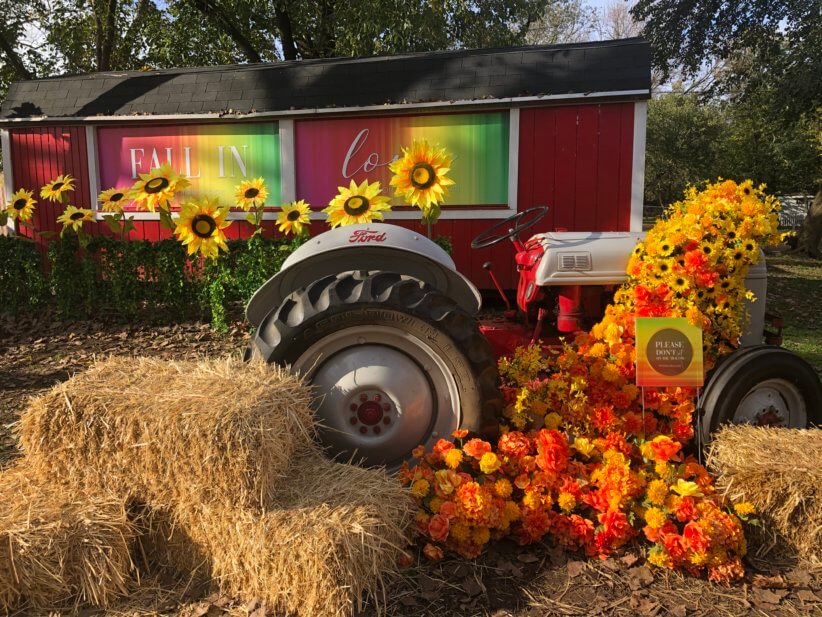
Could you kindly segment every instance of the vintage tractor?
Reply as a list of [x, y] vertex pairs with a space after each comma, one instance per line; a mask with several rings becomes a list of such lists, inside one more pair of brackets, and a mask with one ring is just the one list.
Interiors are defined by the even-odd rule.
[[[292, 253], [278, 272], [257, 291], [247, 306], [247, 317], [257, 330], [248, 355], [291, 366], [314, 385], [321, 441], [330, 455], [361, 460], [364, 464], [396, 467], [419, 444], [429, 444], [461, 427], [490, 438], [495, 434], [503, 403], [498, 387], [497, 358], [531, 342], [549, 344], [559, 336], [586, 328], [601, 316], [615, 289], [624, 282], [627, 259], [642, 234], [630, 232], [561, 232], [536, 234], [523, 244], [518, 235], [546, 215], [547, 207], [529, 209], [499, 222], [474, 239], [471, 248], [483, 248], [509, 239], [514, 243], [518, 273], [517, 310], [508, 305], [503, 317], [478, 321], [482, 298], [473, 284], [456, 270], [453, 260], [438, 245], [418, 233], [386, 223], [342, 227], [318, 235]], [[740, 348], [722, 361], [709, 376], [703, 391], [703, 433], [708, 435], [724, 422], [738, 422], [802, 427], [822, 422], [822, 387], [815, 371], [798, 356], [776, 345], [764, 345], [766, 277], [764, 259], [750, 270], [747, 283], [758, 299], [749, 307], [752, 322]], [[503, 298], [504, 294], [487, 263], [486, 268]]]

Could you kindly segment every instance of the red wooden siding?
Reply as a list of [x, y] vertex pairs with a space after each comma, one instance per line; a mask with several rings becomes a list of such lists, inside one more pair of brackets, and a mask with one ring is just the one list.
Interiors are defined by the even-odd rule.
[[[69, 194], [69, 203], [78, 207], [90, 207], [91, 203], [89, 185], [85, 128], [80, 126], [15, 129], [10, 131], [11, 165], [15, 191], [22, 188], [32, 191], [37, 202], [33, 223], [38, 231], [58, 231], [62, 227], [55, 221], [64, 209], [62, 205], [40, 198], [40, 188], [60, 174], [69, 174], [76, 179], [74, 192]], [[87, 223], [87, 229], [91, 232], [100, 225]], [[30, 230], [20, 227], [21, 234], [31, 236]]]
[[[624, 102], [520, 109], [517, 193], [517, 209], [521, 211], [539, 205], [549, 205], [549, 215], [524, 235], [565, 228], [570, 231], [626, 231], [630, 227], [634, 102]], [[39, 188], [59, 174], [67, 172], [79, 180], [71, 204], [91, 208], [93, 198], [89, 184], [84, 126], [65, 127], [17, 129], [10, 131], [11, 158], [15, 187], [35, 190], [39, 202], [34, 225], [43, 230], [60, 230], [55, 220], [62, 210], [59, 205], [39, 200]], [[490, 260], [502, 285], [509, 289], [515, 287], [516, 280], [511, 243], [507, 241], [479, 251], [470, 249], [470, 240], [499, 219], [441, 219], [434, 228], [434, 235], [451, 236], [457, 268], [482, 289], [493, 289], [490, 279], [481, 265]], [[171, 232], [160, 227], [159, 221], [135, 221], [136, 229], [130, 236], [134, 239], [156, 240], [169, 237]], [[248, 237], [252, 229], [246, 222], [236, 221], [227, 231], [228, 238]], [[391, 221], [424, 234], [426, 229], [417, 220]], [[106, 224], [93, 223], [86, 226], [87, 233], [110, 234]], [[326, 230], [324, 222], [313, 222], [312, 235]], [[273, 221], [266, 221], [265, 228], [271, 236], [275, 229]]]

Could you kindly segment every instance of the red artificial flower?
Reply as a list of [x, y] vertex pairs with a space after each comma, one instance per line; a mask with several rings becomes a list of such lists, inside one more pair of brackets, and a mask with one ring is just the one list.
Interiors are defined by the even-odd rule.
[[569, 455], [569, 448], [565, 434], [555, 429], [541, 429], [537, 434], [536, 440], [537, 444], [537, 455], [535, 460], [538, 467], [544, 471], [556, 473], [560, 473], [567, 467]]
[[523, 433], [516, 431], [510, 431], [499, 438], [497, 449], [500, 454], [513, 458], [518, 459], [524, 456], [532, 454], [533, 450], [531, 440]]
[[428, 525], [428, 534], [433, 540], [443, 542], [447, 539], [450, 525], [447, 517], [437, 513], [436, 515], [432, 516]]
[[488, 442], [476, 438], [470, 440], [464, 444], [463, 451], [474, 458], [478, 460], [482, 458], [483, 454], [491, 452], [492, 448]]
[[697, 518], [698, 514], [693, 497], [687, 496], [681, 499], [676, 511], [676, 517], [681, 522], [691, 521]]
[[447, 440], [443, 439], [439, 439], [434, 446], [432, 452], [436, 460], [442, 460], [446, 452], [447, 452], [455, 447], [453, 443]]
[[683, 536], [691, 550], [697, 553], [703, 554], [707, 553], [710, 544], [710, 540], [701, 527], [694, 522], [690, 522], [684, 527]]

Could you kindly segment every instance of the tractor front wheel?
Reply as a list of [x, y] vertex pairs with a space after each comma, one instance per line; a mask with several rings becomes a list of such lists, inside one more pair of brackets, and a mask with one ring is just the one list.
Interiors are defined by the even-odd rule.
[[456, 303], [418, 279], [385, 272], [347, 272], [319, 280], [287, 297], [260, 325], [251, 350], [268, 362], [287, 364], [309, 381], [314, 390], [320, 442], [331, 457], [355, 460], [369, 466], [382, 465], [395, 469], [418, 444], [431, 445], [460, 427], [490, 438], [495, 434], [502, 402], [497, 386], [497, 368], [488, 343], [480, 333], [474, 319], [460, 309]]

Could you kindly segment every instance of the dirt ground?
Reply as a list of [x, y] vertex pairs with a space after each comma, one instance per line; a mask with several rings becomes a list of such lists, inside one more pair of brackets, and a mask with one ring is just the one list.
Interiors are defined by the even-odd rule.
[[[451, 557], [434, 564], [422, 560], [404, 570], [400, 578], [388, 584], [380, 603], [368, 602], [361, 614], [370, 617], [383, 612], [389, 616], [478, 616], [501, 617], [636, 615], [647, 617], [671, 615], [676, 617], [737, 615], [768, 616], [822, 615], [822, 564], [799, 563], [783, 545], [757, 557], [756, 550], [768, 548], [753, 541], [746, 579], [736, 586], [721, 586], [653, 568], [646, 563], [639, 546], [603, 561], [568, 553], [549, 543], [523, 548], [504, 541], [474, 562]], [[102, 319], [92, 322], [60, 322], [47, 315], [20, 318], [0, 317], [0, 469], [8, 465], [18, 454], [12, 426], [26, 406], [26, 400], [89, 366], [98, 357], [109, 355], [140, 355], [175, 358], [242, 353], [250, 338], [245, 325], [239, 322], [225, 336], [211, 331], [208, 325], [196, 323], [162, 327], [113, 325]], [[144, 581], [144, 587], [121, 606], [107, 612], [85, 610], [82, 615], [134, 616], [163, 615], [182, 617], [250, 616], [263, 617], [268, 613], [253, 598], [193, 597], [185, 581], [170, 589], [161, 589], [157, 581]]]

